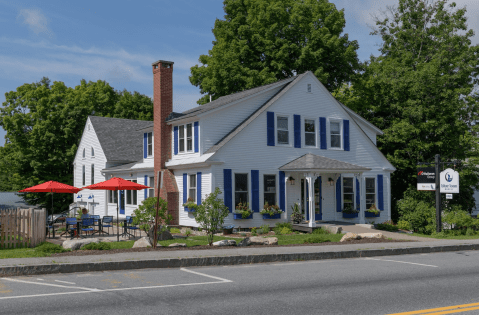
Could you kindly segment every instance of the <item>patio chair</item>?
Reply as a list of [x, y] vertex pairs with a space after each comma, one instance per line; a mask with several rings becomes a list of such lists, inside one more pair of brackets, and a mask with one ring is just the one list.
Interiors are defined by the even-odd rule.
[[114, 227], [113, 226], [112, 224], [113, 220], [113, 216], [104, 216], [102, 220], [102, 228], [108, 228], [108, 232], [104, 232], [104, 233], [109, 234], [110, 228]]
[[94, 219], [92, 218], [86, 218], [82, 219], [82, 226], [81, 231], [83, 231], [87, 233], [87, 235], [89, 231], [93, 232], [94, 230]]
[[74, 233], [76, 230], [78, 234], [77, 227], [77, 219], [75, 218], [66, 218], [66, 233], [67, 231], [70, 235], [72, 240], [74, 236]]
[[[141, 231], [138, 226], [133, 225], [133, 218], [135, 217], [129, 216], [126, 217], [128, 223], [127, 228], [129, 230], [133, 230], [134, 234], [134, 237], [136, 237], [136, 230], [140, 230], [140, 237], [141, 235]], [[130, 233], [127, 234], [131, 235]]]

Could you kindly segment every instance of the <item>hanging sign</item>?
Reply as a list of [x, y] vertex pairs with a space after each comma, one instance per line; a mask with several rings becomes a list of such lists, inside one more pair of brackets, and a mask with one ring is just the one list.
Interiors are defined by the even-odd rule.
[[417, 169], [417, 190], [421, 190], [434, 191], [436, 187], [435, 186], [435, 181], [436, 177], [435, 168], [433, 167], [423, 167]]
[[446, 199], [453, 199], [453, 194], [446, 194]]
[[440, 173], [440, 192], [443, 193], [459, 193], [459, 173], [452, 169], [448, 168]]

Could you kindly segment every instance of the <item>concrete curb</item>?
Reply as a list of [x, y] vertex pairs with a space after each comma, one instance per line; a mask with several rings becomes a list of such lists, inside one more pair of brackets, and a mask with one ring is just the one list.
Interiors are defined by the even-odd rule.
[[232, 265], [295, 261], [355, 258], [414, 254], [427, 253], [433, 253], [474, 250], [479, 250], [479, 244], [465, 244], [463, 245], [451, 245], [419, 247], [363, 250], [328, 252], [304, 253], [271, 254], [257, 255], [239, 255], [218, 257], [170, 258], [154, 260], [146, 260], [111, 262], [78, 263], [66, 264], [59, 264], [15, 266], [0, 267], [0, 277], [66, 273], [89, 272], [136, 269], [159, 268], [173, 268], [207, 266]]

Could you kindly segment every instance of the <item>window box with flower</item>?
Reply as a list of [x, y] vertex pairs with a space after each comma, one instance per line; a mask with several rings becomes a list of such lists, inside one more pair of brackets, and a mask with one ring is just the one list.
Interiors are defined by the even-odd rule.
[[233, 210], [234, 218], [235, 219], [252, 219], [253, 215], [253, 211], [249, 208], [249, 204], [245, 202], [245, 203], [240, 202], [236, 207], [234, 211]]
[[345, 204], [343, 209], [342, 212], [342, 217], [348, 219], [357, 218], [358, 216], [359, 211], [354, 209], [352, 205], [353, 204]]
[[188, 198], [186, 203], [183, 204], [183, 206], [186, 212], [195, 212], [198, 206], [195, 202], [193, 198], [189, 197], [191, 198]]
[[283, 210], [280, 209], [279, 206], [275, 205], [269, 205], [268, 202], [266, 202], [263, 208], [259, 213], [263, 215], [263, 219], [280, 219], [281, 215], [282, 212], [283, 214]]
[[372, 204], [370, 208], [365, 211], [365, 217], [378, 217], [380, 216], [380, 212], [377, 208], [375, 204]]

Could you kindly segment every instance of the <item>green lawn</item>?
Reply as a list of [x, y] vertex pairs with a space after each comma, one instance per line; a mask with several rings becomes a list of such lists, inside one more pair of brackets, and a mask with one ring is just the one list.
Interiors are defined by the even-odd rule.
[[430, 238], [441, 239], [456, 239], [460, 240], [475, 239], [479, 239], [479, 234], [473, 235], [454, 235], [441, 233], [439, 234], [427, 235], [418, 233], [414, 233], [412, 234], [408, 234], [406, 235], [411, 235], [413, 236]]

